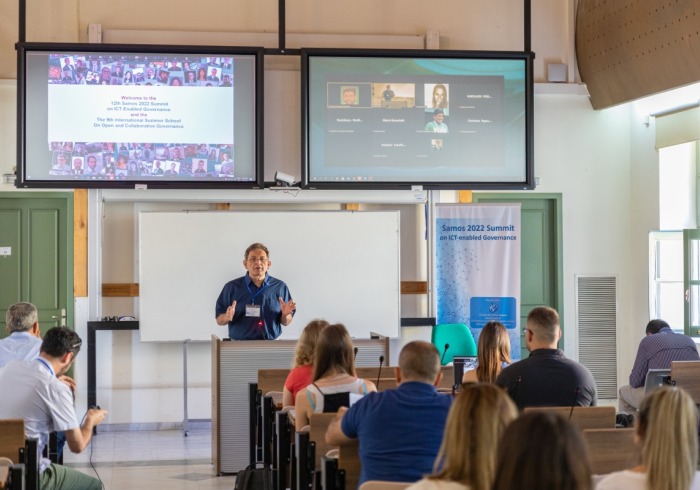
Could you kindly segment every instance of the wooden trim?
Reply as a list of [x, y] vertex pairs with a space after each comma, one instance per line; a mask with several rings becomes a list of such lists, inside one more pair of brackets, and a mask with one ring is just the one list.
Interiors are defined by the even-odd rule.
[[[102, 293], [103, 297], [139, 297], [139, 283], [104, 283], [102, 286]], [[401, 294], [428, 294], [428, 285], [427, 281], [401, 281]]]
[[350, 211], [360, 211], [360, 204], [358, 203], [346, 203], [341, 205], [341, 209], [343, 210]]
[[428, 281], [401, 281], [401, 294], [428, 294]]
[[102, 297], [139, 297], [139, 283], [102, 283]]
[[229, 211], [231, 208], [231, 204], [229, 203], [216, 203], [215, 205], [215, 209], [219, 211]]
[[87, 189], [75, 189], [73, 195], [74, 202], [73, 213], [73, 289], [74, 297], [88, 297], [88, 268], [87, 264], [88, 254], [88, 238], [87, 234], [88, 218], [88, 193]]
[[461, 203], [471, 203], [473, 202], [472, 197], [472, 191], [470, 190], [461, 190], [459, 191], [458, 192], [458, 202]]

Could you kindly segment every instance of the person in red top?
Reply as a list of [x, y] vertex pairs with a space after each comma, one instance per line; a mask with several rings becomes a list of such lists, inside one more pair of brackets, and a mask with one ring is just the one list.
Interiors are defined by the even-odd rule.
[[315, 356], [316, 345], [321, 331], [329, 325], [327, 321], [318, 319], [314, 319], [304, 328], [296, 345], [295, 352], [295, 356], [292, 368], [285, 382], [283, 393], [283, 406], [294, 406], [297, 392], [307, 387], [313, 380], [313, 367]]

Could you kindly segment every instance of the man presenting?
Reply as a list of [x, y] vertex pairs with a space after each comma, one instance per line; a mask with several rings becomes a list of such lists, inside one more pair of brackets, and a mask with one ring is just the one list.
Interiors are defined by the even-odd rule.
[[39, 328], [37, 308], [32, 304], [28, 303], [16, 303], [8, 308], [6, 315], [6, 330], [9, 335], [0, 341], [0, 368], [12, 360], [33, 360], [38, 356], [42, 342]]
[[439, 352], [432, 344], [422, 341], [413, 341], [404, 346], [399, 357], [399, 365], [396, 369], [397, 388], [366, 395], [349, 409], [341, 408], [335, 421], [331, 423], [326, 434], [326, 443], [334, 445], [345, 444], [356, 437], [359, 442], [359, 457], [362, 465], [359, 484], [371, 480], [414, 482], [431, 472], [441, 443], [446, 419], [451, 403], [451, 397], [437, 392], [436, 388], [442, 377]]
[[236, 340], [275, 340], [281, 334], [282, 326], [290, 325], [297, 306], [292, 299], [287, 285], [282, 281], [270, 276], [267, 272], [271, 264], [267, 247], [260, 243], [255, 243], [247, 247], [243, 264], [247, 271], [245, 276], [232, 280], [225, 285], [216, 302], [215, 313], [217, 324], [221, 326], [228, 324], [230, 338]]
[[562, 351], [556, 348], [561, 335], [558, 312], [551, 307], [536, 307], [528, 315], [525, 334], [526, 346], [530, 353], [529, 357], [504, 368], [496, 380], [496, 384], [505, 388], [520, 410], [535, 406], [594, 406], [597, 402], [595, 381], [590, 371], [585, 366], [565, 357]]
[[[0, 393], [4, 393], [0, 400], [0, 418], [24, 418], [26, 438], [39, 438], [39, 452], [41, 453], [48, 442], [50, 431], [65, 431], [68, 446], [74, 453], [80, 453], [86, 448], [92, 437], [93, 428], [102, 422], [107, 412], [99, 409], [91, 409], [87, 411], [84, 423], [80, 427], [75, 413], [72, 394], [69, 388], [56, 377], [66, 373], [80, 349], [81, 341], [76, 333], [64, 327], [55, 327], [46, 332], [38, 358], [31, 361], [12, 361], [0, 370]], [[42, 458], [40, 465], [40, 488], [75, 490], [100, 490], [102, 486], [99, 480], [73, 469], [51, 463], [48, 459]]]
[[649, 322], [646, 327], [646, 337], [640, 342], [632, 371], [629, 378], [629, 385], [622, 386], [619, 390], [619, 411], [624, 412], [633, 412], [638, 410], [644, 395], [644, 387], [648, 369], [670, 369], [672, 361], [695, 361], [700, 360], [696, 344], [691, 338], [681, 334], [674, 333], [667, 322], [657, 319]]

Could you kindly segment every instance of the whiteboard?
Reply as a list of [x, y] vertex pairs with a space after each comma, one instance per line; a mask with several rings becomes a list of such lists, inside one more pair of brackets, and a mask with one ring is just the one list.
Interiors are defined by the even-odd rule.
[[271, 264], [269, 274], [286, 282], [297, 305], [297, 312], [291, 325], [283, 328], [282, 339], [295, 339], [310, 319], [323, 318], [332, 323], [344, 323], [354, 338], [369, 338], [371, 332], [394, 338], [399, 337], [400, 315], [400, 270], [399, 211], [374, 211], [368, 212], [332, 211], [240, 212], [140, 212], [138, 221], [139, 316], [141, 341], [210, 341], [212, 334], [227, 338], [229, 326], [218, 326], [215, 321], [215, 302], [225, 283], [246, 273], [243, 263], [245, 249], [252, 243], [261, 242], [269, 248]]

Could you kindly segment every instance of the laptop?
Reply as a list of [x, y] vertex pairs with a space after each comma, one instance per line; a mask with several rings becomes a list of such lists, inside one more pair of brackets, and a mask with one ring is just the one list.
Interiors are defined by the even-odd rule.
[[477, 365], [477, 356], [454, 356], [453, 360], [454, 380], [454, 386], [458, 387], [461, 385], [464, 372], [475, 369]]

